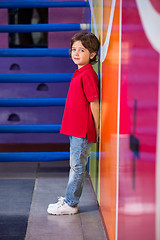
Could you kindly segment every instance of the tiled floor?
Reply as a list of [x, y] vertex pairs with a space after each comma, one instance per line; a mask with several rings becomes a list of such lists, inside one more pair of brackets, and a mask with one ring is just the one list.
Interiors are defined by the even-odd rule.
[[[46, 211], [49, 203], [54, 203], [57, 201], [57, 197], [64, 196], [65, 188], [67, 183], [68, 177], [68, 161], [61, 162], [54, 162], [32, 163], [0, 163], [0, 179], [34, 179], [35, 181], [34, 192], [32, 198], [32, 200], [29, 217], [25, 240], [85, 240], [106, 240], [106, 238], [94, 193], [93, 192], [90, 182], [89, 177], [87, 176], [79, 206], [79, 213], [75, 215], [67, 216], [58, 216], [48, 215]], [[5, 238], [5, 240], [12, 239], [10, 238]]]

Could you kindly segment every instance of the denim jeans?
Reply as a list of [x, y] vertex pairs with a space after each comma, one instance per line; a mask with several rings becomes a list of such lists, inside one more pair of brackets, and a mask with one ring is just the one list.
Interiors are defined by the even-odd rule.
[[87, 143], [87, 139], [86, 138], [82, 138], [74, 137], [70, 136], [70, 170], [68, 182], [65, 194], [65, 200], [64, 200], [69, 206], [74, 207], [79, 203], [80, 196], [81, 196], [85, 178], [86, 172], [86, 166], [87, 164], [90, 151], [90, 150], [92, 143]]

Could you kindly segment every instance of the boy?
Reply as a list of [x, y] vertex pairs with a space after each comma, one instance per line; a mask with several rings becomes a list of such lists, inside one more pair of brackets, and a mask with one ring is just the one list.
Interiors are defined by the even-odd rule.
[[71, 40], [70, 54], [73, 61], [78, 67], [78, 70], [76, 70], [71, 81], [63, 117], [61, 129], [60, 133], [67, 135], [69, 135], [70, 141], [70, 170], [68, 183], [65, 194], [65, 198], [61, 197], [56, 204], [49, 204], [47, 211], [50, 214], [56, 215], [71, 214], [76, 214], [78, 211], [78, 205], [79, 201], [82, 191], [85, 177], [86, 173], [86, 167], [88, 159], [90, 148], [92, 143], [98, 141], [99, 110], [99, 88], [98, 79], [97, 75], [93, 69], [91, 64], [95, 64], [99, 49], [100, 45], [99, 41], [94, 34], [84, 32], [82, 33], [75, 34]]

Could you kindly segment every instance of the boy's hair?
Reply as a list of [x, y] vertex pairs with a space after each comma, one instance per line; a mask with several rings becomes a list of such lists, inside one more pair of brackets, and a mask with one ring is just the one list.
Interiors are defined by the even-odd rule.
[[71, 54], [72, 50], [72, 45], [73, 47], [74, 42], [79, 41], [81, 41], [82, 45], [91, 53], [95, 52], [96, 54], [94, 58], [92, 59], [90, 59], [90, 63], [93, 64], [95, 64], [97, 61], [98, 53], [100, 45], [100, 43], [98, 39], [93, 33], [87, 32], [81, 32], [76, 34], [72, 37], [70, 45], [70, 49], [69, 53]]

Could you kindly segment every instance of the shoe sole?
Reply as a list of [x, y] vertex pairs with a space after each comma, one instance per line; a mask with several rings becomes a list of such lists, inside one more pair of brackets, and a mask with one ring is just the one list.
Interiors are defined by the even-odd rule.
[[65, 215], [73, 215], [78, 214], [78, 212], [74, 213], [52, 213], [48, 212], [48, 214], [53, 215], [58, 215], [56, 216]]
[[78, 213], [78, 211], [73, 213], [53, 213], [48, 210], [47, 209], [48, 214], [53, 215], [74, 215]]

